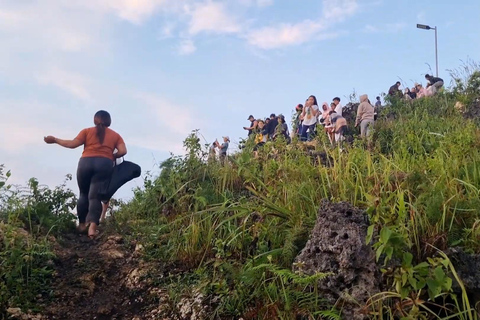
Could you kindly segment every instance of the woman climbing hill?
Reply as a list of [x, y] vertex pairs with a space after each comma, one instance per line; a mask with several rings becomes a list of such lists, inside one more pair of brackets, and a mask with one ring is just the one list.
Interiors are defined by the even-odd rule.
[[95, 238], [100, 217], [102, 212], [101, 193], [105, 191], [112, 174], [114, 161], [117, 158], [123, 157], [127, 152], [124, 141], [120, 135], [114, 131], [108, 128], [111, 124], [111, 118], [108, 112], [101, 110], [95, 114], [94, 119], [95, 127], [83, 129], [73, 140], [65, 140], [50, 136], [44, 137], [44, 141], [49, 144], [55, 143], [67, 148], [74, 149], [84, 144], [84, 150], [78, 164], [77, 173], [77, 180], [80, 192], [79, 198], [77, 204], [77, 213], [79, 221], [78, 229], [81, 233], [87, 230], [87, 224], [89, 224], [88, 231], [88, 235], [91, 239]]

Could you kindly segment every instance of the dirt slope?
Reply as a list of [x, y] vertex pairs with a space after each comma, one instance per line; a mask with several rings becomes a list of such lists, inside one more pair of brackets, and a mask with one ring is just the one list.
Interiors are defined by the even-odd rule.
[[74, 234], [67, 236], [56, 245], [57, 258], [53, 297], [49, 297], [42, 314], [43, 318], [50, 319], [145, 319], [144, 313], [147, 302], [152, 303], [145, 298], [150, 296], [140, 274], [145, 273], [145, 268], [142, 264], [138, 254], [135, 250], [135, 244], [125, 242], [121, 236], [115, 235], [100, 235], [96, 240], [92, 241], [85, 236]]

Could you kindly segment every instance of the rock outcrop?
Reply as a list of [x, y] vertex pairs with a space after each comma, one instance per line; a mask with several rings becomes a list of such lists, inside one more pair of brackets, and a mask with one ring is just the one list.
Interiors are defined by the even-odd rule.
[[[450, 248], [445, 252], [451, 261], [469, 296], [473, 305], [476, 305], [480, 300], [480, 254], [472, 254], [466, 253], [462, 248], [457, 247], [453, 248]], [[461, 293], [461, 288], [457, 282], [453, 280], [453, 285], [452, 289], [457, 293]]]
[[319, 282], [319, 293], [322, 298], [326, 298], [330, 303], [335, 304], [342, 312], [342, 319], [368, 319], [367, 315], [363, 308], [368, 299], [374, 294], [379, 292], [379, 271], [375, 261], [375, 255], [371, 246], [364, 244], [367, 234], [368, 222], [364, 211], [354, 207], [350, 204], [345, 202], [339, 203], [331, 203], [324, 200], [321, 204], [316, 223], [309, 240], [304, 248], [295, 260], [294, 270], [310, 275], [320, 272], [334, 274]]

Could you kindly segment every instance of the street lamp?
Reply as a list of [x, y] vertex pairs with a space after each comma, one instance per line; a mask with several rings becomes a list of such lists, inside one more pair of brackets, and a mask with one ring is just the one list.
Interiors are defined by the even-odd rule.
[[417, 28], [421, 29], [430, 30], [432, 29], [435, 30], [435, 50], [436, 68], [436, 77], [438, 77], [438, 59], [437, 42], [437, 27], [431, 27], [427, 25], [417, 24]]

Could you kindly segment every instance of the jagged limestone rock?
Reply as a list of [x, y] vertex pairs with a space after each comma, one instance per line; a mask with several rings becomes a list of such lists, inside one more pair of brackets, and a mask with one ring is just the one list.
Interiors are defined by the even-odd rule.
[[342, 319], [368, 319], [363, 307], [371, 296], [379, 292], [380, 278], [379, 271], [375, 261], [375, 255], [371, 246], [364, 244], [367, 234], [368, 222], [364, 211], [354, 207], [350, 204], [345, 202], [337, 203], [331, 203], [324, 200], [321, 204], [315, 226], [305, 247], [295, 259], [294, 270], [310, 275], [320, 272], [334, 274], [319, 282], [319, 293], [322, 298], [326, 298], [330, 303], [335, 304], [342, 312]]
[[[447, 249], [445, 252], [451, 261], [469, 296], [471, 300], [471, 305], [476, 305], [480, 300], [480, 254], [469, 254], [459, 247], [455, 247]], [[453, 285], [452, 289], [457, 293], [461, 293], [461, 288], [457, 281], [453, 281]], [[453, 278], [453, 275], [449, 275]]]

